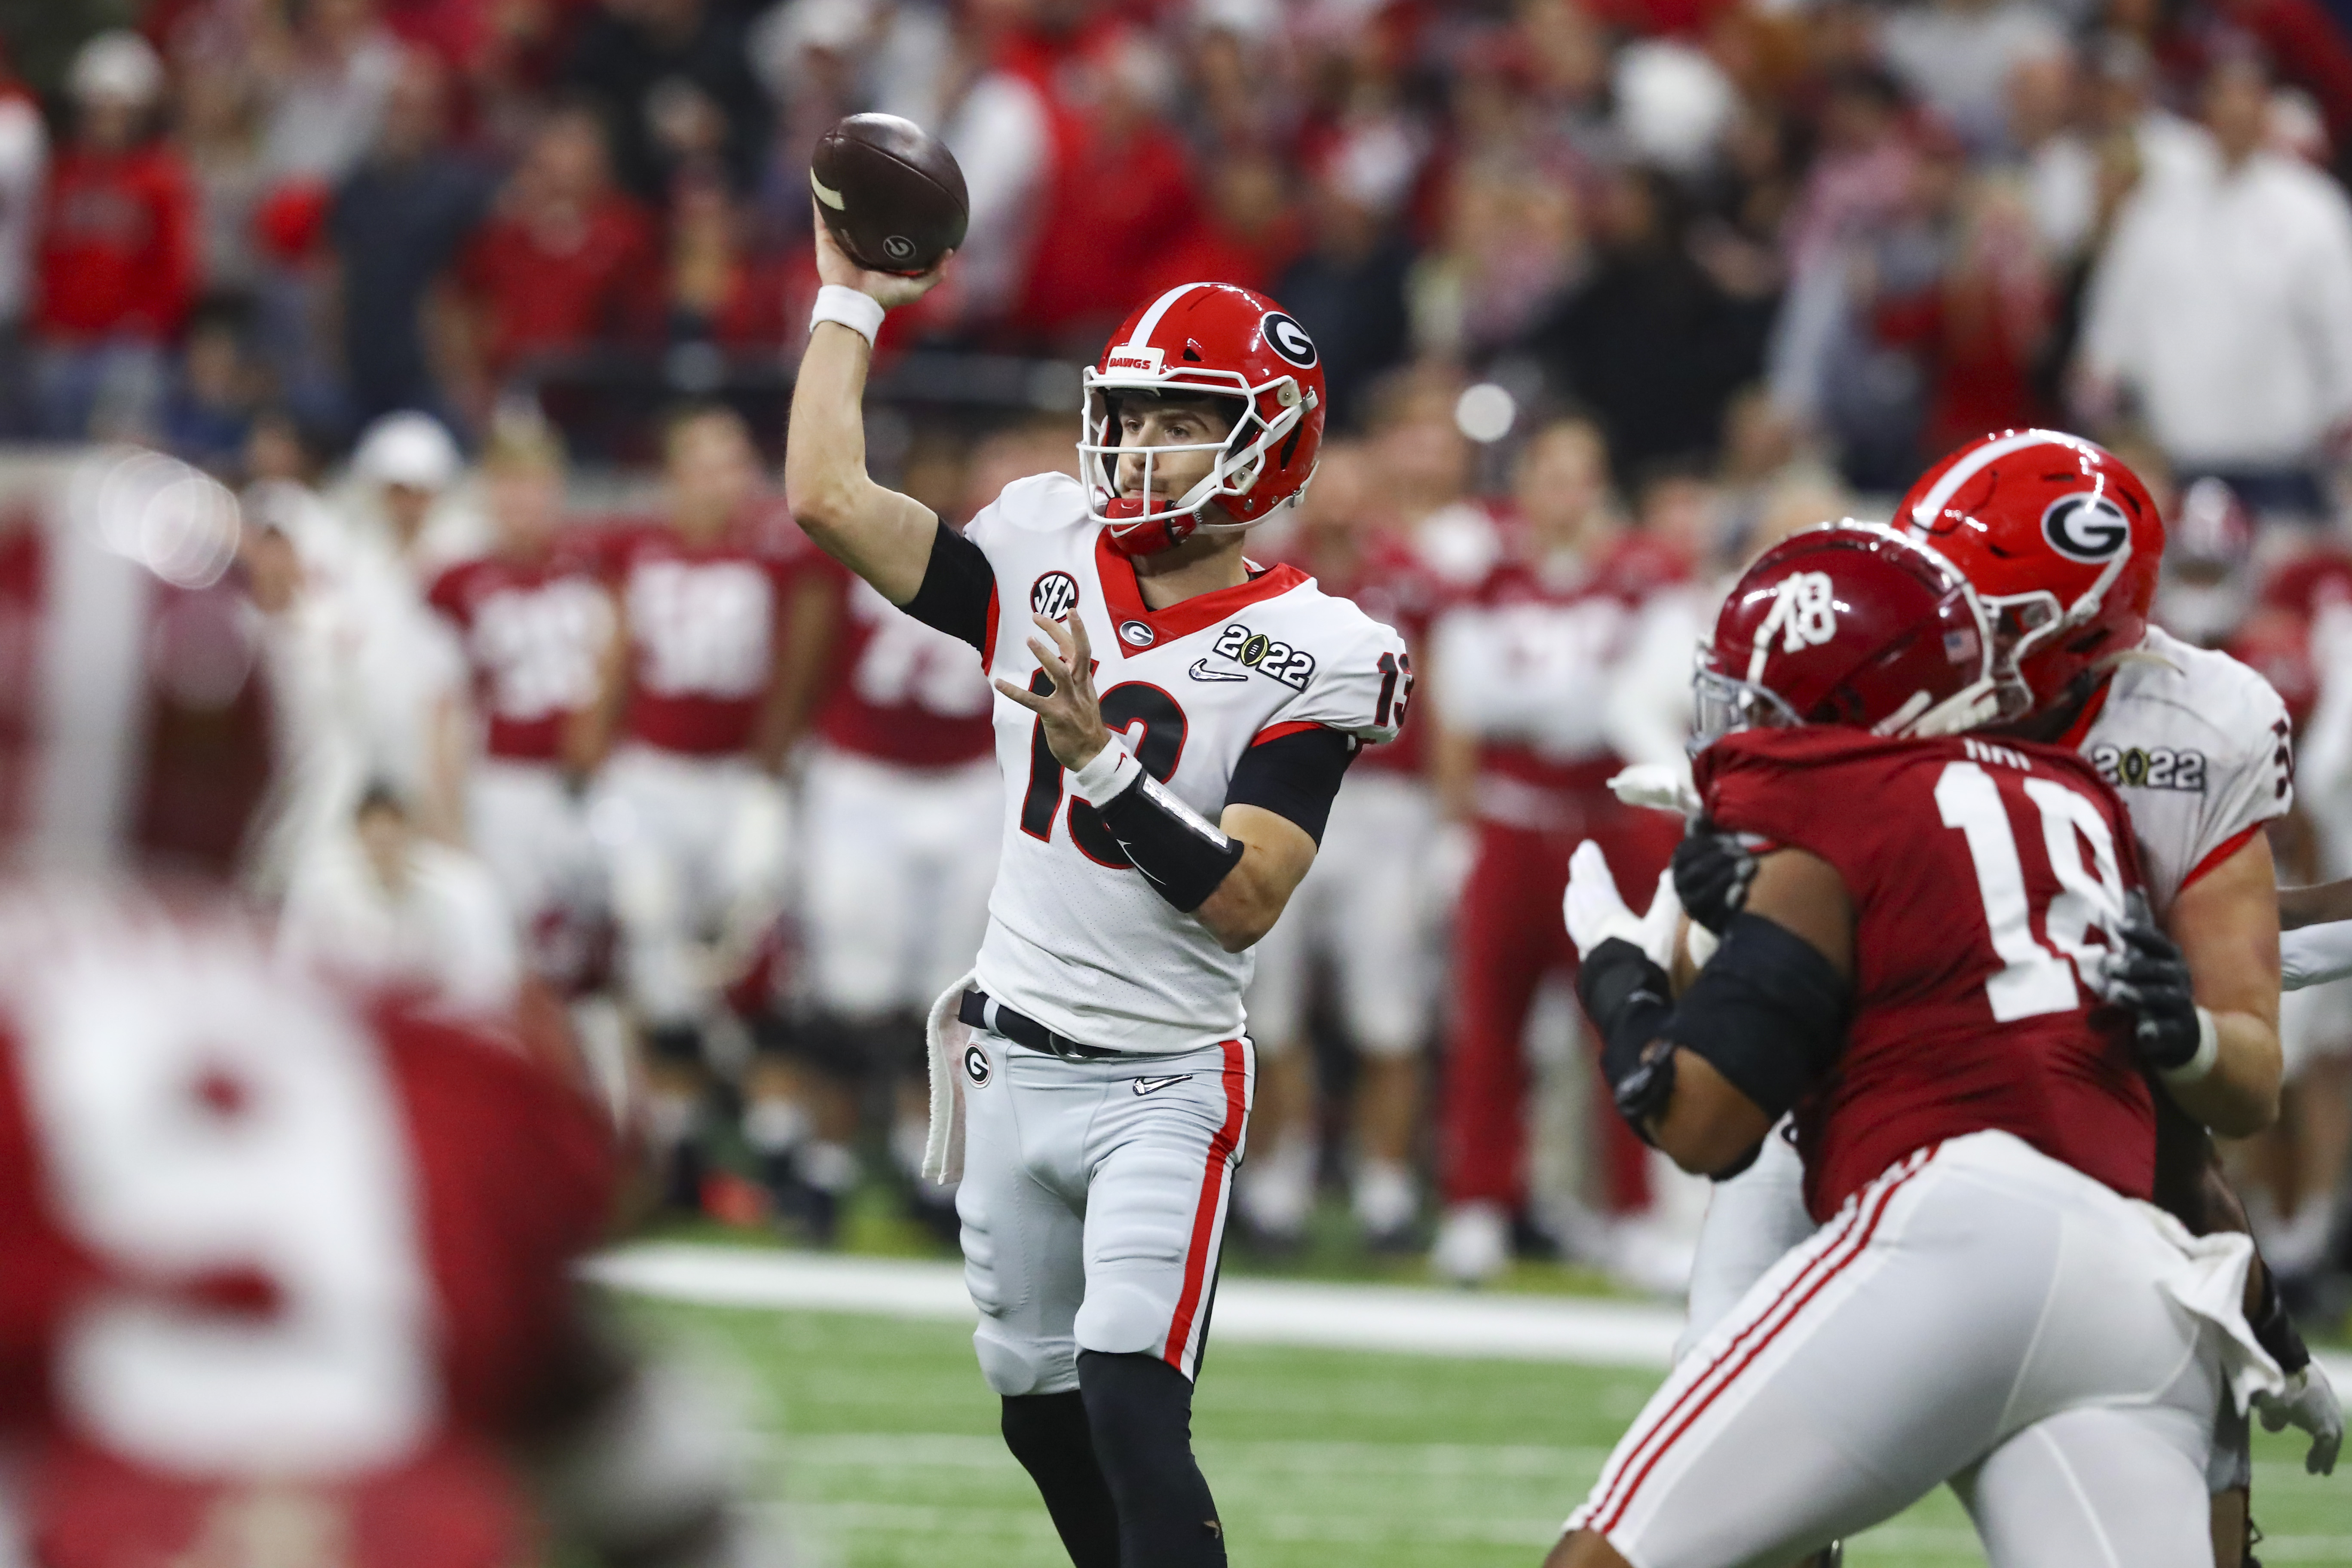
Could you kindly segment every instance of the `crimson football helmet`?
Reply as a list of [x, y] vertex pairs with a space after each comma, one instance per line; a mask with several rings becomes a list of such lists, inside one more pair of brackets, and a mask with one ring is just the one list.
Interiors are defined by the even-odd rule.
[[1998, 645], [1985, 607], [1965, 578], [1936, 551], [1883, 525], [1848, 521], [1800, 531], [1766, 552], [1743, 575], [1725, 601], [1697, 668], [1695, 751], [1738, 729], [1818, 724], [1846, 725], [1896, 738], [1952, 734], [2021, 715], [2031, 700]]
[[2029, 429], [1997, 433], [1958, 448], [1924, 475], [1898, 504], [1894, 524], [1937, 549], [1967, 577], [1993, 616], [2039, 710], [2061, 702], [2112, 655], [2135, 647], [2145, 636], [2165, 542], [2163, 521], [2146, 486], [2125, 464], [2094, 442], [2057, 431]]
[[[1327, 395], [1318, 348], [1300, 324], [1266, 296], [1234, 284], [1199, 282], [1171, 289], [1134, 312], [1114, 334], [1097, 363], [1085, 373], [1079, 455], [1091, 516], [1108, 526], [1111, 548], [1131, 557], [1170, 549], [1203, 529], [1212, 533], [1246, 529], [1303, 493], [1315, 468], [1326, 416]], [[1230, 401], [1237, 416], [1229, 434], [1213, 442], [1145, 447], [1140, 493], [1123, 495], [1118, 479], [1119, 458], [1137, 450], [1119, 447], [1118, 401], [1130, 392], [1213, 397]], [[1154, 494], [1151, 471], [1160, 456], [1186, 451], [1214, 453], [1210, 472], [1179, 498]], [[1214, 502], [1230, 521], [1208, 521]]]

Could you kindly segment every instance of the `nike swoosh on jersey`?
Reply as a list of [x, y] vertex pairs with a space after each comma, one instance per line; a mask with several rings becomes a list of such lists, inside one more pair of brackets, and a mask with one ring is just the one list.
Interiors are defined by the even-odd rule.
[[1188, 671], [1192, 679], [1201, 681], [1246, 681], [1249, 678], [1245, 672], [1218, 670], [1208, 668], [1205, 658], [1197, 658]]
[[1150, 1094], [1176, 1083], [1186, 1081], [1193, 1075], [1183, 1074], [1160, 1077], [1140, 1078], [1130, 1080], [1133, 1093], [1139, 1097]]

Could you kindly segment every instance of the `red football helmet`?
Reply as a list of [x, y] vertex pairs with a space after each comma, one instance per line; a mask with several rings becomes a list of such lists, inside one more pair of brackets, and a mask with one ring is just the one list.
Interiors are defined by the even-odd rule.
[[2113, 455], [2088, 440], [2061, 432], [2030, 429], [1998, 433], [1959, 448], [1927, 473], [1898, 504], [1894, 525], [1930, 543], [1961, 571], [1986, 604], [2039, 709], [2059, 702], [2108, 656], [2136, 647], [2145, 635], [2165, 542], [2163, 521], [2144, 483]]
[[1847, 521], [1798, 532], [1763, 553], [1731, 590], [1698, 661], [1696, 750], [1737, 729], [1817, 724], [1848, 725], [1888, 736], [1932, 736], [1963, 731], [2022, 714], [2030, 700], [1996, 645], [1985, 608], [1964, 577], [1932, 549], [1882, 525]]
[[[1111, 547], [1126, 555], [1149, 554], [1175, 546], [1198, 531], [1234, 531], [1253, 525], [1303, 492], [1316, 467], [1328, 401], [1318, 352], [1305, 330], [1271, 299], [1232, 284], [1200, 282], [1172, 288], [1136, 311], [1114, 334], [1097, 364], [1086, 371], [1079, 455], [1091, 515], [1108, 526]], [[1229, 399], [1237, 416], [1229, 434], [1215, 442], [1146, 447], [1140, 493], [1123, 495], [1118, 480], [1118, 458], [1136, 450], [1118, 446], [1118, 406], [1120, 395], [1137, 391]], [[1179, 498], [1154, 496], [1150, 475], [1158, 456], [1181, 451], [1213, 452], [1211, 472]], [[1219, 503], [1231, 522], [1207, 521], [1211, 503]]]

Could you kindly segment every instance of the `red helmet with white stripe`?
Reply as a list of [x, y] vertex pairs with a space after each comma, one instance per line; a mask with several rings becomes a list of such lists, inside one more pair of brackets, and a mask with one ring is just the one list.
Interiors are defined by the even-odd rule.
[[[1267, 296], [1229, 283], [1196, 282], [1172, 288], [1140, 308], [1120, 327], [1085, 377], [1079, 468], [1092, 517], [1108, 526], [1110, 546], [1125, 555], [1148, 554], [1173, 547], [1198, 531], [1239, 531], [1303, 494], [1316, 467], [1328, 400], [1318, 351], [1305, 330]], [[1230, 432], [1215, 442], [1143, 447], [1142, 482], [1132, 494], [1120, 487], [1120, 458], [1137, 450], [1120, 447], [1117, 408], [1121, 395], [1135, 393], [1228, 400], [1235, 416]], [[1151, 469], [1159, 459], [1175, 451], [1213, 453], [1209, 472], [1180, 497], [1155, 495]], [[1209, 518], [1213, 504], [1225, 521]]]
[[1798, 532], [1760, 555], [1727, 596], [1695, 679], [1697, 711], [1694, 752], [1737, 729], [1838, 723], [1895, 737], [1948, 735], [2021, 715], [2030, 700], [1994, 640], [1986, 609], [1965, 578], [1934, 550], [1882, 525], [1847, 521]]
[[2039, 710], [2063, 701], [2112, 655], [2136, 647], [2145, 635], [2165, 543], [2164, 523], [2145, 485], [2126, 465], [2101, 447], [2075, 436], [2044, 429], [2000, 432], [1958, 448], [1922, 477], [1897, 506], [1894, 526], [1930, 543], [1963, 573], [1991, 611]]

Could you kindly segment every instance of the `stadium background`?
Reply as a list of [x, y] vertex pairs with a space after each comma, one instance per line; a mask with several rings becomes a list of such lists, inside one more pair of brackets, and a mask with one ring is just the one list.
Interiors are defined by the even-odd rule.
[[[1317, 335], [1357, 500], [1404, 536], [1441, 541], [1509, 495], [1530, 435], [1563, 416], [1590, 419], [1607, 445], [1609, 512], [1708, 582], [1788, 527], [1882, 510], [1927, 459], [1985, 428], [2050, 423], [2106, 439], [2147, 474], [2171, 516], [2166, 623], [2256, 662], [2304, 723], [2300, 813], [2275, 838], [2287, 880], [2352, 872], [2352, 557], [2340, 496], [2352, 415], [2352, 7], [2313, 0], [1957, 0], [1900, 5], [1703, 0], [0, 0], [0, 500], [51, 507], [124, 442], [165, 452], [238, 490], [262, 479], [302, 485], [341, 526], [373, 527], [382, 479], [349, 458], [382, 416], [425, 411], [473, 455], [501, 427], [552, 428], [571, 459], [565, 511], [579, 527], [657, 510], [660, 416], [688, 397], [734, 405], [773, 460], [811, 293], [805, 150], [839, 114], [887, 109], [942, 129], [972, 176], [974, 226], [952, 285], [887, 330], [868, 420], [877, 473], [959, 518], [1011, 474], [1070, 461], [1078, 367], [1131, 302], [1171, 282], [1215, 276], [1269, 290]], [[1497, 1340], [1475, 1304], [1559, 1296], [1670, 1297], [1694, 1194], [1668, 1182], [1630, 1205], [1586, 1114], [1589, 1090], [1557, 986], [1533, 1023], [1537, 1205], [1566, 1258], [1519, 1260], [1486, 1297], [1416, 1297], [1392, 1342], [1332, 1329], [1373, 1310], [1360, 1280], [1421, 1286], [1420, 1256], [1367, 1251], [1346, 1213], [1343, 1118], [1328, 1110], [1323, 1197], [1302, 1244], [1236, 1258], [1198, 1429], [1242, 1562], [1528, 1562], [1654, 1380], [1664, 1307]], [[953, 1324], [954, 1273], [871, 1154], [839, 1247], [907, 1260], [839, 1275], [771, 1248], [755, 1194], [732, 1190], [664, 1237], [782, 1271], [734, 1279], [699, 1252], [637, 1258], [642, 1317], [738, 1387], [761, 1469], [803, 1555], [819, 1562], [1041, 1562], [1051, 1541]], [[2234, 1154], [2316, 1340], [2342, 1344], [2352, 1247], [2345, 1161], [2352, 999], [2318, 992], [2294, 1016], [2288, 1131]], [[2352, 1562], [2346, 1504], [2265, 1441], [2256, 1499], [2275, 1562]], [[1855, 1547], [1857, 1563], [1975, 1562], [1958, 1510], [1940, 1498]], [[483, 486], [461, 471], [436, 480], [436, 526], [458, 553], [482, 538]], [[1313, 1029], [1332, 1084], [1350, 1071], [1328, 1004]], [[1257, 1275], [1316, 1280], [1307, 1296], [1248, 1300]]]

